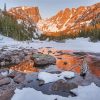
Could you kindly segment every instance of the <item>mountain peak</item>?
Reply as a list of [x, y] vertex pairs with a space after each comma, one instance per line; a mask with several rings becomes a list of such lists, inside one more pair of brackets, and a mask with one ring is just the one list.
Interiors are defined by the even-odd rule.
[[27, 17], [32, 19], [36, 24], [41, 18], [38, 7], [31, 7], [25, 6], [21, 6], [19, 7], [15, 7], [8, 10], [10, 11], [7, 11], [15, 17], [15, 18], [20, 19], [27, 19]]

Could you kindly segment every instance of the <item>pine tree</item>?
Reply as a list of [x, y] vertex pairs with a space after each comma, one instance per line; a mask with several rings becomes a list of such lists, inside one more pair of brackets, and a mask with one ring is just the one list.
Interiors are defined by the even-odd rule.
[[4, 12], [8, 11], [7, 10], [6, 3], [4, 3]]

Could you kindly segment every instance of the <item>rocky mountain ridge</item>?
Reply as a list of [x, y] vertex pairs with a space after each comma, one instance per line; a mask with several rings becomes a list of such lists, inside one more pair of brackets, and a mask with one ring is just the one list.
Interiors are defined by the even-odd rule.
[[[95, 4], [90, 6], [81, 6], [77, 8], [73, 8], [71, 9], [67, 8], [58, 12], [56, 15], [48, 19], [42, 19], [40, 14], [39, 11], [38, 7], [28, 7], [22, 6], [24, 7], [19, 7], [11, 8], [8, 12], [14, 16], [18, 19], [26, 19], [24, 20], [30, 19], [36, 23], [39, 30], [43, 32], [45, 34], [49, 36], [56, 36], [70, 34], [77, 34], [80, 30], [88, 28], [90, 29], [93, 28], [93, 24], [98, 23], [100, 22], [100, 3]], [[97, 24], [97, 28], [100, 28], [100, 25]]]

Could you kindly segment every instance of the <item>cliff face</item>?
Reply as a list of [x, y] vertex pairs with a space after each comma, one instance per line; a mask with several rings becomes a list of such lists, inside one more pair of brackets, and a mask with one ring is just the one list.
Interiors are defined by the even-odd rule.
[[64, 10], [59, 11], [56, 15], [46, 20], [40, 20], [38, 23], [38, 28], [48, 35], [55, 35], [56, 33], [56, 36], [58, 32], [59, 33], [58, 35], [62, 33], [63, 35], [63, 33], [66, 34], [73, 34], [79, 32], [80, 30], [81, 29], [85, 27], [87, 27], [92, 24], [90, 23], [95, 19], [98, 21], [96, 22], [100, 21], [100, 3], [97, 3], [97, 4], [90, 6], [86, 6], [88, 7], [81, 6], [78, 8], [73, 8], [71, 9], [67, 8]]
[[30, 19], [34, 22], [37, 23], [41, 18], [38, 7], [30, 7], [22, 6], [24, 7], [19, 7], [11, 8], [8, 12], [12, 15], [18, 19], [21, 19], [26, 20]]

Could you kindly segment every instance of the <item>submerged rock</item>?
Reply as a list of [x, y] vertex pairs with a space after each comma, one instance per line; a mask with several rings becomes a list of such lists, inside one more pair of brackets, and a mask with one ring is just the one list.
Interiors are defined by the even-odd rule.
[[34, 59], [35, 66], [40, 67], [38, 66], [42, 67], [40, 66], [51, 65], [56, 64], [56, 58], [50, 55], [44, 54], [34, 54], [32, 57], [33, 61]]

